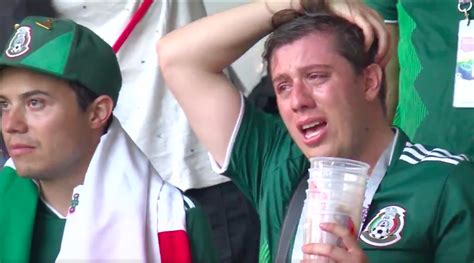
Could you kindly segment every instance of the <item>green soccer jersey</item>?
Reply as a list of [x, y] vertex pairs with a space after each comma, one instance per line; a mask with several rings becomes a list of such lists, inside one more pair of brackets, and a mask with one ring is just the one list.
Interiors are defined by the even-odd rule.
[[[436, 145], [454, 152], [467, 154], [470, 158], [474, 160], [474, 108], [453, 108], [453, 97], [459, 22], [465, 15], [457, 10], [458, 0], [365, 0], [367, 4], [379, 12], [388, 23], [393, 22], [398, 23], [399, 29], [399, 38], [398, 53], [400, 68], [399, 99], [394, 124], [402, 128], [413, 141], [425, 144]], [[470, 19], [474, 18], [472, 10]]]
[[[32, 180], [19, 177], [11, 167], [5, 167], [0, 172], [0, 262], [54, 262], [60, 250], [62, 237], [66, 220], [59, 217], [38, 198], [38, 189]], [[217, 261], [217, 256], [211, 236], [211, 229], [206, 215], [188, 199], [184, 204], [186, 211], [186, 229], [190, 244], [193, 262], [211, 263]]]
[[[470, 162], [465, 161], [465, 156], [452, 155], [447, 151], [411, 143], [404, 133], [400, 131], [395, 144], [391, 162], [384, 178], [375, 195], [369, 210], [364, 230], [361, 235], [360, 244], [366, 253], [370, 262], [449, 262], [453, 260], [457, 262], [472, 262], [474, 258], [474, 193], [471, 189], [474, 184], [474, 168]], [[262, 113], [246, 102], [244, 112], [239, 125], [237, 134], [233, 142], [228, 165], [225, 172], [253, 203], [259, 213], [261, 225], [260, 262], [273, 262], [280, 237], [281, 226], [284, 218], [286, 207], [297, 185], [309, 166], [305, 157], [291, 139], [282, 121], [277, 117]]]
[[30, 262], [54, 262], [59, 254], [64, 228], [66, 221], [65, 219], [61, 218], [50, 209], [43, 201], [39, 200], [38, 202], [35, 222], [31, 244], [31, 253]]

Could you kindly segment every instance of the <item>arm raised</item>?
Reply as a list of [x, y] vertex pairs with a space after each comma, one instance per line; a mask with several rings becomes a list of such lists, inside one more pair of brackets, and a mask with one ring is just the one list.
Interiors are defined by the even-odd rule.
[[[201, 19], [167, 35], [158, 44], [158, 54], [163, 75], [170, 89], [177, 99], [187, 116], [193, 129], [201, 141], [217, 161], [222, 164], [224, 160], [228, 143], [237, 120], [241, 105], [239, 92], [223, 74], [223, 69], [239, 58], [242, 54], [261, 38], [271, 32], [272, 28], [271, 23], [272, 14], [266, 4], [261, 2], [256, 2], [245, 5]], [[290, 8], [291, 4], [281, 5], [278, 9]]]

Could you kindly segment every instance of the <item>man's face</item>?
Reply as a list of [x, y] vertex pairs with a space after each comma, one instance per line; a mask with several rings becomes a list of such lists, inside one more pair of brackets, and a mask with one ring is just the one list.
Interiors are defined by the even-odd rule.
[[49, 76], [22, 69], [8, 68], [0, 71], [0, 104], [2, 111], [2, 131], [8, 151], [15, 164], [18, 174], [32, 178], [46, 180], [73, 173], [86, 168], [90, 159], [90, 150], [92, 146], [91, 133], [88, 123], [88, 113], [80, 111], [74, 91], [69, 87], [68, 83]]
[[307, 157], [326, 156], [340, 157], [357, 159], [364, 144], [364, 132], [366, 125], [365, 113], [368, 107], [364, 95], [364, 79], [362, 75], [356, 75], [350, 63], [334, 49], [333, 37], [323, 34], [311, 34], [289, 44], [277, 48], [273, 53], [271, 64], [272, 77], [281, 116], [294, 140]]

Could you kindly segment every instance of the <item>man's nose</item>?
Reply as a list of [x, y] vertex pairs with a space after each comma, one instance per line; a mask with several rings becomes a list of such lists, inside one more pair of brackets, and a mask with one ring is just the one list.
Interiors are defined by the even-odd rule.
[[27, 126], [25, 118], [25, 113], [23, 109], [18, 107], [12, 107], [8, 110], [2, 112], [2, 130], [7, 133], [23, 133], [27, 131]]
[[316, 104], [312, 96], [312, 92], [310, 87], [306, 85], [303, 81], [294, 81], [293, 88], [293, 90], [291, 99], [292, 109], [295, 111], [299, 111], [314, 107], [317, 105]]

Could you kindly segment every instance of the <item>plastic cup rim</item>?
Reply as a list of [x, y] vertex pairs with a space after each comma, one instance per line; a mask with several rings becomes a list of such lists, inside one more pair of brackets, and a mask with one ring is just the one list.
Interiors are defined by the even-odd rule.
[[[368, 170], [370, 167], [370, 165], [364, 162], [356, 160], [338, 157], [311, 157], [309, 159], [311, 166], [315, 160], [318, 160], [332, 162], [338, 162], [345, 163], [351, 165], [351, 167], [330, 167], [331, 169], [338, 168], [342, 168], [346, 169], [349, 168], [356, 169], [354, 168], [360, 169], [364, 168]], [[310, 169], [315, 168], [322, 168], [320, 167], [314, 167], [312, 165]]]
[[[313, 177], [317, 175], [312, 175], [312, 172], [315, 171], [327, 171], [342, 172], [346, 174], [354, 175], [355, 176], [368, 177], [368, 167], [367, 169], [357, 168], [337, 167], [326, 167], [322, 168], [318, 167], [313, 167], [308, 169], [310, 177]], [[329, 176], [324, 176], [327, 177]]]
[[[346, 182], [348, 181], [342, 181], [342, 180], [338, 182], [339, 181], [330, 180], [326, 180], [332, 183], [339, 183], [352, 186], [358, 186], [362, 187], [366, 186], [367, 182], [366, 181], [362, 182], [352, 181]], [[316, 182], [314, 182], [318, 184], [318, 182], [321, 183], [326, 183], [325, 180], [320, 180]], [[329, 189], [331, 189], [330, 188], [318, 186], [318, 188]], [[311, 178], [308, 180], [308, 183], [311, 183], [309, 180], [312, 180]]]

